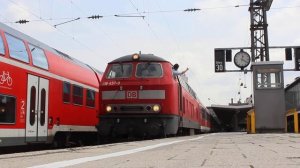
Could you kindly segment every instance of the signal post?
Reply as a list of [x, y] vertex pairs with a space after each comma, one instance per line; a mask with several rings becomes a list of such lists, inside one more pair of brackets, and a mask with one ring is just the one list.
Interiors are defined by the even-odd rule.
[[[251, 131], [251, 133], [278, 132], [284, 132], [285, 128], [285, 112], [284, 79], [283, 71], [296, 71], [300, 70], [300, 46], [292, 46], [286, 47], [282, 46], [278, 47], [269, 47], [268, 41], [267, 20], [267, 12], [270, 8], [273, 0], [250, 0], [250, 6], [249, 10], [250, 12], [251, 24], [250, 28], [251, 32], [251, 47], [227, 48], [219, 48], [215, 49], [215, 72], [252, 72], [253, 76], [253, 87], [254, 107], [253, 105], [254, 113], [250, 113], [255, 117], [247, 117], [255, 120], [250, 122], [255, 124], [255, 130]], [[285, 49], [286, 62], [293, 60], [293, 55], [294, 53], [295, 69], [283, 69], [284, 61], [270, 61], [269, 56], [269, 49], [273, 48], [280, 48]], [[237, 51], [233, 59], [234, 63], [239, 69], [237, 70], [226, 70], [226, 62], [232, 62], [232, 53]], [[251, 63], [249, 71], [247, 68]], [[250, 50], [251, 56], [248, 53]]]

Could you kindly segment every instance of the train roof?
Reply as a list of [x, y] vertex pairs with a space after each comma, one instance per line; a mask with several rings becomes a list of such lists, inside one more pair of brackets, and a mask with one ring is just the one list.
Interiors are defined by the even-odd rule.
[[125, 62], [140, 61], [144, 61], [159, 62], [169, 62], [162, 58], [154, 55], [152, 54], [139, 54], [139, 59], [137, 60], [133, 60], [133, 54], [131, 55], [127, 55], [116, 59], [108, 63], [116, 63]]
[[[41, 48], [49, 51], [73, 63], [85, 68], [90, 69], [90, 66], [62, 52], [47, 45], [25, 34], [6, 25], [0, 22], [0, 29], [7, 33], [19, 38], [23, 40], [25, 40], [31, 44]], [[94, 67], [93, 69], [95, 69]], [[99, 70], [98, 72], [100, 72]]]

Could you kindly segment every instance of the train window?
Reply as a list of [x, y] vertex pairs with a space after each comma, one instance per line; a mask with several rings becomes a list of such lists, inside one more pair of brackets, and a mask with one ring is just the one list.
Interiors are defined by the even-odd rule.
[[109, 71], [108, 71], [107, 75], [106, 75], [108, 79], [117, 78], [127, 78], [131, 77], [132, 71], [132, 64], [123, 64], [119, 63], [121, 64], [114, 64], [111, 66]]
[[0, 54], [3, 54], [4, 56], [5, 53], [3, 40], [1, 36], [0, 37]]
[[87, 89], [86, 92], [86, 105], [90, 107], [95, 107], [95, 92], [91, 90]]
[[34, 65], [41, 68], [46, 69], [48, 69], [48, 64], [47, 59], [43, 50], [42, 49], [32, 45], [29, 45], [29, 46], [32, 56], [33, 65]]
[[35, 123], [35, 114], [36, 110], [35, 112], [36, 104], [36, 89], [33, 85], [31, 88], [30, 99], [30, 124], [32, 127]]
[[28, 53], [27, 53], [25, 45], [23, 41], [13, 36], [6, 33], [6, 37], [9, 49], [9, 52], [11, 57], [24, 62], [29, 63], [29, 60]]
[[137, 66], [136, 75], [137, 77], [148, 78], [153, 78], [162, 77], [163, 73], [162, 71], [162, 67], [160, 63], [154, 63], [146, 62], [144, 63], [139, 63]]
[[83, 103], [83, 88], [79, 86], [73, 85], [73, 103], [78, 105], [82, 105]]
[[15, 109], [16, 107], [16, 98], [4, 95], [0, 95], [0, 124], [11, 124], [15, 123], [16, 113]]
[[40, 125], [43, 126], [45, 125], [46, 117], [46, 110], [45, 112], [46, 108], [46, 90], [43, 88], [41, 92], [41, 98], [40, 102], [41, 110], [40, 114], [41, 112], [40, 121]]
[[63, 82], [63, 102], [68, 103], [70, 102], [71, 92], [71, 84], [67, 82]]

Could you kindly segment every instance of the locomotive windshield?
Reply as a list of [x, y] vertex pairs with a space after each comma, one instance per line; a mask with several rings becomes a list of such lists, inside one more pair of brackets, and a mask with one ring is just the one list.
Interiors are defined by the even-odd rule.
[[127, 78], [131, 77], [132, 71], [132, 64], [125, 64], [119, 63], [121, 64], [113, 64], [110, 68], [110, 69], [107, 74], [107, 78], [109, 79], [118, 78]]
[[139, 77], [145, 78], [149, 78], [162, 77], [162, 67], [160, 63], [153, 63], [147, 62], [145, 63], [139, 63], [137, 66], [136, 76]]

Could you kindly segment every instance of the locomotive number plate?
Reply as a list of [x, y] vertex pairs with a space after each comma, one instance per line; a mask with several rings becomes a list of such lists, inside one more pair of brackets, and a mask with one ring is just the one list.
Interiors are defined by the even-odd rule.
[[127, 91], [126, 94], [126, 98], [129, 99], [137, 99], [138, 97], [138, 92], [136, 91]]

